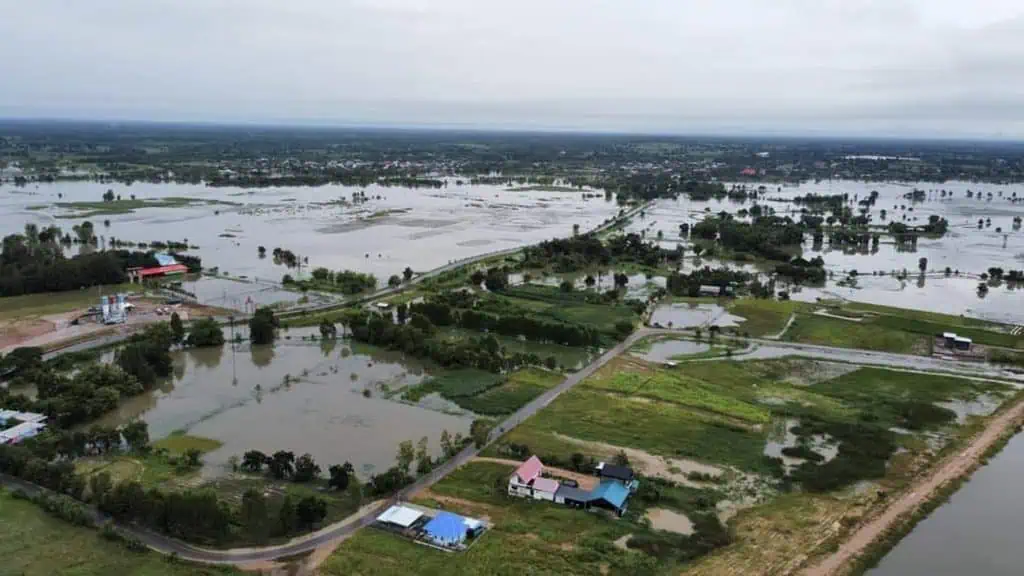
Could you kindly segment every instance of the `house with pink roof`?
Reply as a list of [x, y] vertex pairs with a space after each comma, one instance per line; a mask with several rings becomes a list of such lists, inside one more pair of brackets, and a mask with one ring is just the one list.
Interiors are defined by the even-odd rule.
[[560, 485], [557, 480], [542, 477], [543, 465], [536, 455], [527, 460], [510, 476], [508, 484], [508, 495], [513, 496], [543, 500], [553, 501]]

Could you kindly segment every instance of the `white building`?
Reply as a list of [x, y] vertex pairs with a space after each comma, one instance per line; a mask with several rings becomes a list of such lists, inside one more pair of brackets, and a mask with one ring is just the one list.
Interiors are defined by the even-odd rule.
[[559, 488], [559, 481], [541, 477], [543, 465], [537, 456], [533, 456], [521, 465], [509, 479], [508, 488], [508, 495], [550, 501], [555, 501], [555, 494]]

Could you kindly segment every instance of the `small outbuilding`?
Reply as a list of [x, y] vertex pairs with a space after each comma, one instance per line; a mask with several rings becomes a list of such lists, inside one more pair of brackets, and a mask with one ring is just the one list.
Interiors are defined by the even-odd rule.
[[955, 349], [963, 351], [970, 351], [972, 343], [972, 339], [965, 337], [957, 336], [954, 340]]
[[395, 505], [390, 507], [383, 513], [377, 517], [377, 521], [386, 524], [401, 528], [406, 529], [414, 525], [424, 514], [416, 509], [400, 505]]

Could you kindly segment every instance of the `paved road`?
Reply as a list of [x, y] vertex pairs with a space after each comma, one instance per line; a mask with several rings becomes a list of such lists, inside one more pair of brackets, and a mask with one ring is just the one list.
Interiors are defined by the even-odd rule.
[[[863, 365], [893, 367], [922, 372], [944, 372], [969, 376], [1007, 379], [1024, 382], [1024, 374], [1012, 371], [999, 366], [982, 362], [969, 362], [922, 356], [859, 349], [841, 348], [764, 339], [747, 338], [747, 340], [757, 345], [750, 353], [737, 353], [732, 357], [737, 360], [775, 358], [790, 355], [806, 356], [817, 359], [837, 361]], [[670, 335], [685, 336], [690, 335], [689, 331], [651, 328], [641, 328], [637, 333], [643, 335]]]

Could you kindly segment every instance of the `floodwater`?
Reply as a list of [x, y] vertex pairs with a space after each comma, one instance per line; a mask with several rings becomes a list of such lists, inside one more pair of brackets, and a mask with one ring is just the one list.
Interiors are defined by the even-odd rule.
[[[126, 200], [132, 193], [139, 199], [178, 197], [237, 203], [232, 205], [202, 203], [170, 208], [142, 208], [131, 213], [91, 216], [97, 235], [133, 241], [189, 240], [206, 267], [217, 267], [233, 276], [279, 280], [285, 272], [297, 277], [299, 272], [274, 262], [273, 248], [289, 249], [303, 259], [303, 272], [320, 266], [335, 270], [350, 269], [376, 275], [382, 287], [388, 277], [408, 267], [424, 272], [459, 259], [569, 235], [577, 223], [582, 231], [592, 229], [619, 212], [617, 204], [603, 198], [585, 198], [581, 192], [522, 192], [489, 185], [457, 185], [452, 181], [442, 189], [365, 186], [274, 187], [265, 189], [215, 188], [202, 185], [137, 183], [130, 186], [92, 182], [35, 183], [20, 189], [6, 184], [0, 190], [0, 235], [22, 231], [25, 223], [56, 224], [67, 231], [87, 218], [56, 218], [76, 213], [54, 207], [54, 202], [99, 201], [109, 187]], [[352, 204], [353, 192], [365, 191], [367, 201]], [[266, 257], [259, 259], [257, 247], [266, 247]]]
[[225, 445], [205, 457], [207, 474], [217, 474], [230, 457], [255, 448], [267, 453], [288, 449], [298, 454], [309, 452], [322, 466], [349, 461], [365, 475], [392, 466], [399, 442], [427, 436], [436, 456], [440, 454], [439, 439], [442, 431], [468, 433], [472, 415], [452, 415], [386, 399], [385, 393], [422, 382], [428, 376], [424, 367], [400, 354], [343, 342], [310, 342], [299, 339], [305, 333], [291, 329], [290, 340], [280, 340], [274, 346], [251, 346], [247, 343], [210, 348], [174, 352], [174, 374], [160, 389], [126, 400], [116, 411], [101, 418], [99, 424], [120, 425], [140, 417], [148, 423], [152, 439], [162, 438], [176, 431], [217, 439]]
[[1024, 500], [1021, 496], [1020, 478], [1024, 475], [1024, 435], [1017, 434], [989, 464], [976, 471], [968, 482], [945, 503], [925, 519], [882, 560], [878, 567], [867, 573], [871, 576], [925, 576], [974, 574], [986, 576], [1016, 576], [1021, 574], [1022, 556], [1020, 535], [1024, 532]]
[[[789, 471], [803, 463], [804, 459], [785, 455], [782, 449], [795, 447], [800, 443], [800, 439], [792, 430], [800, 424], [798, 419], [785, 419], [774, 422], [769, 431], [769, 435], [762, 453], [767, 456], [781, 459], [787, 471]], [[810, 449], [824, 457], [823, 463], [832, 460], [838, 453], [838, 447], [826, 434], [811, 435], [806, 444]]]
[[663, 339], [652, 343], [647, 351], [636, 351], [632, 354], [649, 361], [656, 362], [667, 362], [679, 356], [683, 356], [699, 354], [712, 350], [709, 344], [687, 340]]
[[[801, 300], [830, 295], [865, 302], [901, 306], [1024, 324], [1024, 308], [1021, 304], [1021, 292], [1004, 285], [992, 287], [984, 298], [977, 294], [977, 276], [991, 267], [1010, 269], [1024, 268], [1024, 231], [1013, 226], [1013, 218], [1024, 214], [1024, 184], [994, 185], [965, 182], [927, 183], [870, 183], [851, 181], [825, 181], [785, 187], [768, 186], [767, 200], [759, 202], [775, 209], [778, 215], [789, 215], [798, 220], [800, 206], [771, 199], [783, 200], [812, 193], [823, 195], [848, 193], [851, 200], [866, 198], [873, 189], [879, 192], [878, 200], [869, 212], [873, 225], [885, 225], [894, 220], [912, 225], [926, 223], [932, 214], [948, 219], [950, 229], [942, 239], [920, 238], [914, 251], [899, 248], [885, 236], [877, 252], [853, 252], [830, 249], [827, 241], [817, 248], [807, 236], [803, 252], [805, 258], [821, 256], [835, 277], [824, 290], [805, 290]], [[661, 244], [668, 249], [687, 241], [679, 236], [679, 224], [693, 225], [709, 215], [725, 211], [733, 213], [754, 203], [723, 200], [694, 201], [685, 196], [674, 200], [660, 200], [641, 217], [634, 218], [626, 231], [641, 233], [653, 241], [661, 231]], [[899, 271], [904, 269], [910, 272], [910, 280], [902, 282], [891, 276], [868, 279], [872, 271]], [[858, 270], [859, 276], [856, 289], [834, 286], [849, 270]], [[918, 285], [918, 260], [923, 257], [928, 259], [929, 274], [922, 287]], [[927, 191], [927, 200], [914, 203], [902, 196], [916, 188]], [[944, 278], [942, 272], [946, 267], [961, 272], [962, 278]], [[975, 193], [975, 198], [966, 198], [967, 189]], [[979, 219], [986, 220], [980, 230], [977, 225]], [[883, 209], [887, 212], [885, 220], [880, 216]]]
[[654, 309], [649, 324], [675, 328], [708, 327], [714, 325], [721, 327], [732, 327], [739, 326], [746, 319], [730, 314], [721, 306], [714, 304], [680, 303], [666, 304]]

